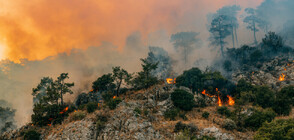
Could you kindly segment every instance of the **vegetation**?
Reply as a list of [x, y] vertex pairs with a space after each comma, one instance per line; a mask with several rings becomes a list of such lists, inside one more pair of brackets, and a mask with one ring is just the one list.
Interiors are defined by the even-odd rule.
[[41, 134], [35, 130], [29, 130], [25, 132], [24, 135], [24, 140], [40, 140], [41, 138], [40, 139]]
[[15, 123], [14, 125], [14, 121], [15, 111], [17, 111], [8, 107], [1, 107], [0, 105], [0, 122], [1, 120], [0, 125], [0, 135], [4, 132], [5, 132], [12, 129], [16, 128]]
[[125, 70], [119, 67], [114, 67], [112, 68], [113, 70], [113, 78], [116, 84], [116, 96], [120, 96], [119, 95], [120, 88], [123, 82], [127, 83], [128, 84], [129, 84], [132, 77], [131, 74], [130, 74]]
[[117, 97], [118, 98], [112, 99], [108, 102], [107, 103], [108, 107], [112, 110], [114, 110], [117, 106], [122, 100], [121, 99]]
[[206, 111], [202, 113], [202, 117], [206, 119], [209, 117], [210, 113]]
[[184, 132], [186, 129], [188, 131], [190, 136], [197, 132], [199, 130], [198, 127], [192, 124], [187, 124], [189, 125], [185, 124], [184, 124], [180, 121], [178, 122], [177, 122], [176, 126], [175, 124], [174, 132]]
[[110, 116], [103, 114], [99, 114], [98, 116], [97, 114], [96, 121], [96, 131], [97, 129], [96, 136], [96, 140], [97, 138], [102, 131], [105, 127], [106, 122], [107, 124], [108, 118]]
[[87, 108], [87, 112], [90, 113], [94, 112], [97, 108], [98, 110], [98, 104], [95, 102], [89, 102], [86, 106]]
[[176, 118], [178, 115], [180, 111], [180, 110], [176, 108], [171, 108], [173, 109], [169, 109], [164, 112], [164, 117], [165, 119], [176, 120]]
[[71, 113], [70, 119], [73, 121], [81, 120], [85, 118], [86, 117], [86, 113], [85, 113], [81, 111], [78, 111], [74, 112], [72, 115]]
[[114, 79], [111, 73], [107, 74], [105, 74], [100, 77], [95, 81], [93, 83], [92, 87], [93, 91], [113, 91], [114, 87], [115, 89]]
[[276, 115], [274, 111], [270, 109], [264, 109], [266, 110], [260, 109], [254, 109], [251, 115], [246, 118], [244, 122], [245, 122], [245, 127], [255, 130], [256, 130], [260, 127], [261, 127], [263, 123], [267, 121], [268, 122], [272, 121], [275, 117]]
[[173, 102], [174, 106], [175, 106], [183, 110], [188, 111], [192, 110], [192, 109], [194, 105], [194, 96], [186, 91], [184, 90], [176, 89], [171, 95], [171, 99]]
[[230, 117], [231, 115], [231, 111], [225, 106], [221, 106], [223, 107], [218, 107], [217, 109], [217, 113], [222, 114], [220, 115], [225, 115], [226, 117]]
[[228, 130], [233, 130], [237, 128], [237, 127], [236, 123], [232, 120], [231, 119], [227, 119], [223, 122], [222, 127]]
[[263, 126], [259, 128], [255, 136], [254, 135], [254, 139], [258, 140], [259, 139], [264, 139], [281, 140], [293, 140], [294, 138], [294, 119], [284, 119], [286, 120], [281, 119], [280, 120], [276, 120], [271, 122], [267, 122], [262, 125]]

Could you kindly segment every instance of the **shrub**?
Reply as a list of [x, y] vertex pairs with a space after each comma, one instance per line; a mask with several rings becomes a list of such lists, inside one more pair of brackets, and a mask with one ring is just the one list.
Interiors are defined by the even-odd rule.
[[25, 132], [24, 135], [24, 140], [40, 140], [41, 138], [40, 139], [41, 134], [38, 132], [34, 130], [29, 130]]
[[100, 114], [98, 116], [97, 114], [96, 120], [96, 124], [97, 136], [99, 136], [99, 135], [105, 127], [105, 125], [108, 120], [108, 118], [107, 120], [108, 116]]
[[86, 107], [87, 107], [87, 112], [90, 113], [94, 112], [98, 107], [98, 104], [94, 102], [89, 102], [91, 103], [88, 103]]
[[256, 90], [255, 94], [256, 96], [256, 103], [264, 108], [271, 107], [272, 107], [272, 106], [274, 102], [275, 98], [274, 99], [275, 95], [274, 92], [272, 90], [271, 91], [269, 87], [265, 86], [259, 86], [261, 87], [257, 87]]
[[182, 75], [178, 76], [176, 79], [176, 85], [177, 87], [182, 86], [189, 87], [193, 92], [198, 91], [198, 90], [203, 88], [203, 82], [202, 80], [204, 76], [202, 73], [202, 71], [198, 68], [192, 68], [192, 69], [184, 71]]
[[144, 116], [147, 116], [149, 113], [150, 112], [146, 109], [143, 110]]
[[78, 112], [75, 112], [71, 115], [70, 120], [74, 121], [81, 120], [84, 118], [85, 118], [86, 114], [85, 113], [81, 111], [76, 111]]
[[183, 119], [184, 120], [188, 120], [187, 116], [186, 118], [186, 113], [184, 112], [180, 112], [179, 115], [179, 117]]
[[172, 100], [174, 105], [179, 108], [183, 110], [188, 111], [192, 110], [192, 109], [194, 105], [194, 96], [186, 91], [184, 90], [176, 89], [171, 95], [171, 100]]
[[229, 119], [227, 119], [223, 122], [222, 127], [228, 130], [233, 130], [237, 128], [236, 124], [233, 120]]
[[122, 100], [119, 98], [114, 98], [116, 99], [111, 99], [107, 104], [111, 110], [114, 110], [117, 106]]
[[134, 110], [135, 113], [137, 114], [141, 114], [141, 111], [137, 106]]
[[108, 102], [112, 100], [110, 99], [113, 99], [113, 94], [112, 94], [108, 92], [104, 92], [103, 94], [102, 92], [102, 97], [104, 101], [104, 102]]
[[189, 125], [185, 124], [184, 124], [180, 121], [175, 125], [174, 132], [184, 132], [184, 130], [188, 130], [189, 134], [191, 135], [196, 132], [198, 131], [198, 127], [192, 124], [187, 124]]
[[255, 136], [254, 135], [254, 139], [264, 139], [281, 140], [293, 140], [294, 138], [294, 119], [287, 119], [289, 120], [279, 119], [281, 120], [276, 120], [269, 123], [267, 122], [263, 124], [261, 128], [259, 128]]
[[231, 111], [225, 106], [221, 106], [223, 107], [218, 107], [217, 109], [217, 113], [222, 114], [220, 115], [225, 115], [226, 117], [230, 117], [231, 115]]
[[275, 117], [276, 116], [274, 111], [271, 109], [260, 110], [254, 109], [254, 111], [250, 116], [246, 118], [244, 122], [245, 122], [245, 127], [248, 127], [254, 130], [257, 130], [260, 126], [261, 128], [262, 123], [267, 122], [265, 121], [269, 122], [272, 121]]
[[204, 98], [198, 97], [197, 96], [195, 103], [195, 107], [206, 107], [207, 106]]
[[206, 119], [209, 117], [210, 113], [205, 111], [205, 112], [202, 113], [202, 117]]
[[178, 115], [179, 113], [179, 109], [173, 108], [172, 109], [166, 110], [164, 113], [165, 120], [166, 119], [175, 120], [175, 119]]

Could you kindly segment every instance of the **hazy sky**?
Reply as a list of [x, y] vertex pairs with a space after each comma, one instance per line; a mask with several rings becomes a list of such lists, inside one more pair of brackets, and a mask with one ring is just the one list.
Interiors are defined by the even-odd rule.
[[[24, 58], [31, 60], [38, 60], [64, 52], [70, 52], [71, 49], [76, 48], [86, 49], [90, 46], [98, 46], [103, 42], [109, 42], [121, 49], [124, 47], [127, 36], [137, 31], [141, 33], [144, 40], [149, 34], [158, 30], [165, 30], [169, 34], [181, 31], [196, 31], [205, 33], [206, 16], [209, 12], [213, 12], [225, 5], [231, 5], [235, 3], [235, 0], [142, 0], [83, 0], [32, 0], [28, 1], [20, 0], [0, 0], [0, 58], [7, 58], [11, 60], [17, 61]], [[253, 7], [258, 5], [264, 0], [238, 0], [237, 3], [243, 7]]]

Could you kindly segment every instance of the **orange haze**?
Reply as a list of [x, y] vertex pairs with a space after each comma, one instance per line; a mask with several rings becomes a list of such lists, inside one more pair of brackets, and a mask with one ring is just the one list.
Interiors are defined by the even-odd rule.
[[[208, 12], [213, 12], [225, 5], [230, 4], [234, 4], [234, 0], [142, 0], [125, 0], [121, 1], [117, 0], [31, 0], [27, 1], [21, 0], [0, 0], [0, 44], [5, 44], [5, 51], [4, 56], [11, 60], [17, 61], [24, 58], [31, 60], [40, 60], [46, 57], [55, 55], [62, 52], [69, 52], [74, 48], [80, 48], [85, 49], [90, 46], [98, 46], [103, 42], [110, 42], [115, 45], [121, 50], [125, 44], [125, 40], [128, 35], [134, 32], [139, 31], [145, 39], [149, 33], [161, 29], [167, 30], [169, 34], [179, 31], [179, 27], [184, 27], [185, 30], [193, 30], [198, 28], [198, 31], [205, 27], [205, 17]], [[238, 0], [238, 4], [244, 7], [248, 6], [252, 7], [259, 4], [264, 0]], [[203, 27], [195, 27], [198, 20]], [[190, 26], [187, 22], [191, 22]]]

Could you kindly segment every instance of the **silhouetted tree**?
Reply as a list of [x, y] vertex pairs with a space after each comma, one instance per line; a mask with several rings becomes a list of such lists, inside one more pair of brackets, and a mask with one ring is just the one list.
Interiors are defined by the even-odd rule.
[[256, 13], [256, 10], [252, 8], [246, 8], [245, 11], [247, 14], [248, 15], [244, 18], [243, 22], [247, 23], [248, 25], [247, 24], [247, 29], [248, 29], [252, 31], [253, 31], [254, 35], [254, 44], [257, 45], [256, 32], [260, 31], [259, 30], [257, 27], [259, 26], [257, 25], [262, 26], [265, 22], [261, 20], [262, 19], [258, 17]]
[[119, 67], [115, 67], [111, 68], [113, 69], [113, 78], [116, 84], [116, 95], [119, 96], [119, 91], [123, 81], [126, 83], [129, 83], [132, 77], [131, 78], [131, 74], [129, 74], [126, 70], [121, 68], [118, 66]]
[[114, 79], [111, 73], [107, 74], [105, 74], [100, 77], [95, 81], [93, 82], [92, 89], [95, 91], [110, 91], [114, 89], [115, 88]]
[[231, 32], [232, 24], [228, 21], [230, 21], [228, 16], [222, 15], [220, 15], [218, 16], [212, 20], [211, 25], [209, 32], [211, 33], [211, 43], [212, 45], [216, 45], [221, 47], [221, 53], [223, 57], [224, 55], [224, 45], [228, 43], [223, 40], [227, 37], [227, 36], [231, 34]]
[[66, 79], [70, 78], [68, 77], [68, 73], [61, 73], [60, 75], [55, 82], [56, 87], [58, 92], [59, 92], [61, 101], [61, 105], [65, 104], [63, 102], [63, 95], [67, 93], [73, 94], [73, 92], [70, 88], [74, 86], [74, 83], [65, 83], [65, 79]]
[[200, 34], [196, 32], [179, 32], [177, 33], [172, 35], [171, 38], [171, 42], [173, 42], [174, 47], [177, 51], [178, 50], [182, 51], [182, 55], [184, 56], [184, 61], [186, 65], [187, 63], [188, 56], [196, 47], [196, 42], [197, 44], [200, 40], [196, 37]]

